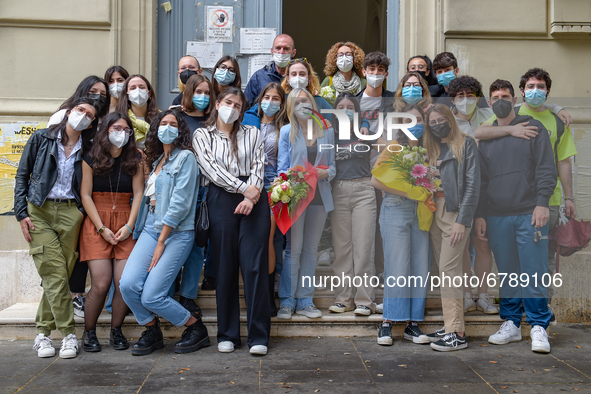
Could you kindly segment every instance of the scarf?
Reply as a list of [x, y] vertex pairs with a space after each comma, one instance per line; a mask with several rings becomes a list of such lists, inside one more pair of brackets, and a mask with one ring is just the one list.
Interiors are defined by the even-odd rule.
[[337, 71], [333, 77], [333, 86], [337, 93], [337, 95], [341, 93], [347, 92], [355, 95], [359, 93], [361, 89], [361, 81], [358, 75], [354, 72], [352, 73], [352, 77], [350, 81], [347, 81], [340, 71]]
[[150, 124], [141, 119], [137, 119], [135, 115], [131, 109], [128, 110], [128, 115], [132, 123], [133, 129], [134, 127], [135, 137], [136, 141], [142, 141], [145, 139], [146, 135], [150, 128]]

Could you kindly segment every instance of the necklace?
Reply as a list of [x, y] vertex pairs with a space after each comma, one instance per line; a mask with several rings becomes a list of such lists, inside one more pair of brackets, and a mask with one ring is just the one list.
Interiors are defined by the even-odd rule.
[[119, 167], [119, 172], [116, 190], [115, 194], [113, 194], [112, 187], [111, 177], [109, 177], [109, 181], [110, 189], [113, 205], [112, 209], [114, 210], [116, 207], [116, 203], [115, 205], [116, 199], [116, 195], [118, 192], [120, 178], [121, 172], [121, 163], [120, 163]]

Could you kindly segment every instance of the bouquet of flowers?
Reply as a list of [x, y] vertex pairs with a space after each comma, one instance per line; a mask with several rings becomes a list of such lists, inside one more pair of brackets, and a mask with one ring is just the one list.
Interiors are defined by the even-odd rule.
[[336, 98], [335, 90], [330, 86], [326, 86], [321, 88], [320, 94], [329, 104], [333, 105]]

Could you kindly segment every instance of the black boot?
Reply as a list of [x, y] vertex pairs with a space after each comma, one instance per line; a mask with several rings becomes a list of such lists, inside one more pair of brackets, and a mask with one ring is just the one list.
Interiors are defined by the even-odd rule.
[[275, 281], [275, 272], [274, 272], [270, 274], [269, 273], [268, 286], [269, 284], [270, 305], [270, 309], [271, 317], [276, 317], [278, 312], [278, 310], [275, 301], [275, 293], [274, 289]]
[[201, 315], [201, 311], [200, 309], [193, 299], [186, 298], [182, 296], [180, 296], [179, 301], [180, 304], [191, 313], [196, 313], [200, 315]]
[[203, 323], [200, 314], [192, 313], [192, 314], [197, 320], [196, 322], [186, 328], [183, 333], [180, 341], [175, 344], [175, 353], [188, 353], [196, 351], [202, 347], [209, 346], [210, 342], [207, 329]]
[[201, 288], [203, 290], [215, 290], [216, 288], [216, 278], [211, 276], [204, 276], [204, 277]]
[[161, 331], [158, 318], [156, 318], [156, 324], [149, 326], [147, 326], [145, 331], [142, 334], [139, 340], [133, 345], [132, 350], [132, 355], [146, 355], [151, 353], [155, 350], [164, 348], [162, 331]]
[[93, 330], [84, 331], [82, 343], [83, 341], [83, 350], [87, 352], [100, 352], [101, 350], [101, 346], [97, 338], [96, 334], [96, 330], [92, 329]]
[[118, 328], [113, 328], [111, 329], [110, 338], [110, 344], [113, 349], [118, 350], [123, 350], [128, 349], [129, 345], [129, 344], [126, 338], [123, 334], [121, 328], [117, 327]]

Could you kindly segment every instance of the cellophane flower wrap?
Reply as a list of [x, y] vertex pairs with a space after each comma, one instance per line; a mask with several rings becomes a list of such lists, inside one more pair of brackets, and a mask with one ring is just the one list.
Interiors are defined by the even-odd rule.
[[397, 190], [407, 193], [408, 197], [412, 199], [420, 202], [417, 207], [417, 214], [419, 221], [419, 226], [421, 230], [426, 231], [430, 229], [433, 218], [433, 213], [437, 210], [436, 205], [432, 199], [432, 195], [438, 188], [440, 184], [439, 180], [435, 179], [435, 169], [426, 164], [427, 157], [425, 148], [421, 147], [410, 147], [406, 146], [395, 152], [387, 152], [388, 158], [377, 165], [372, 171], [373, 176], [388, 187]]

